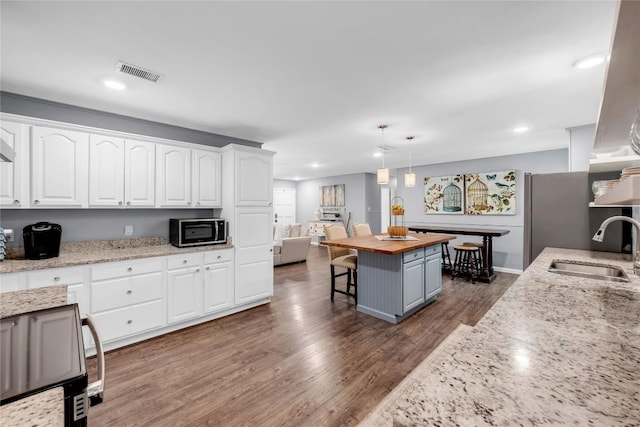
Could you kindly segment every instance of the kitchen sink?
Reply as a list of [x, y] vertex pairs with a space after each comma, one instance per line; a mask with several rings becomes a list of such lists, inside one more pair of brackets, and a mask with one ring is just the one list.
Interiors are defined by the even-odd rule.
[[619, 267], [611, 265], [585, 262], [558, 260], [553, 260], [548, 270], [553, 273], [604, 280], [619, 282], [629, 282], [629, 279], [623, 269]]

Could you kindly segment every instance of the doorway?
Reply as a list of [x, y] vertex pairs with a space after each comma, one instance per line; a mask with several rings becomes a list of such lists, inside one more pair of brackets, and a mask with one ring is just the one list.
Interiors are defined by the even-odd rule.
[[296, 215], [296, 190], [292, 188], [274, 188], [273, 192], [274, 210], [274, 223], [287, 224], [295, 223]]

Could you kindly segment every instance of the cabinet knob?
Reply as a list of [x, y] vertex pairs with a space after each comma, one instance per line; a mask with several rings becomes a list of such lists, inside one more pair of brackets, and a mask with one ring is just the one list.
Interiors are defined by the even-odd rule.
[[130, 206], [131, 204], [130, 200], [129, 202], [128, 200], [126, 203], [127, 206]]
[[35, 199], [33, 203], [36, 205], [38, 205], [40, 203], [39, 200], [36, 199], [36, 201]]
[[190, 206], [191, 204], [190, 200], [189, 202], [188, 200], [187, 205]]
[[127, 323], [128, 324], [132, 324], [132, 320], [128, 320]]
[[20, 201], [16, 199], [16, 200], [13, 201], [14, 206], [15, 205], [19, 205], [20, 203]]
[[118, 204], [120, 206], [124, 205], [123, 204], [123, 201], [119, 201]]
[[197, 202], [196, 205], [199, 206], [202, 204], [199, 202]]
[[60, 279], [60, 277], [56, 276], [56, 278], [55, 276], [53, 280], [55, 281], [59, 281]]
[[268, 251], [273, 252], [273, 249], [272, 248]]
[[127, 290], [126, 294], [127, 293], [129, 295], [133, 294], [132, 293], [132, 291], [131, 290]]
[[188, 261], [187, 260], [183, 260], [182, 264], [183, 262], [183, 264], [187, 264]]
[[128, 272], [132, 272], [133, 268], [132, 267], [128, 267], [127, 270]]
[[221, 255], [219, 255], [218, 254], [217, 259], [220, 259], [221, 257]]
[[210, 270], [210, 267], [206, 267], [205, 270], [208, 270], [206, 271]]

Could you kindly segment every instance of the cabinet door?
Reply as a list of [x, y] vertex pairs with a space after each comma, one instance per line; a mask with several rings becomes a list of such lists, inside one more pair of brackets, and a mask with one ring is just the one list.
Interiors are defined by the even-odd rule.
[[191, 149], [174, 146], [158, 144], [156, 152], [157, 172], [157, 207], [191, 207]]
[[124, 196], [126, 207], [150, 208], [155, 207], [156, 177], [155, 146], [151, 143], [131, 140], [125, 140], [124, 189]]
[[223, 262], [206, 265], [204, 268], [204, 312], [209, 313], [225, 309], [231, 307], [234, 302], [233, 266], [231, 262]]
[[272, 228], [272, 212], [270, 208], [241, 208], [236, 210], [233, 241], [236, 248], [236, 269], [235, 280], [236, 284], [235, 303], [241, 304], [267, 298], [273, 295], [273, 251]]
[[124, 140], [100, 135], [90, 135], [89, 156], [89, 207], [121, 207], [124, 203]]
[[235, 153], [235, 188], [236, 192], [235, 203], [238, 206], [272, 206], [273, 188], [272, 156], [258, 153], [239, 151]]
[[169, 271], [167, 276], [168, 304], [168, 323], [174, 323], [196, 317], [202, 314], [202, 278], [199, 267], [182, 269]]
[[31, 207], [51, 207], [86, 208], [88, 193], [88, 134], [60, 129], [35, 126], [32, 128], [31, 143]]
[[423, 257], [407, 263], [403, 264], [403, 313], [407, 312], [413, 308], [425, 302], [424, 288], [425, 272], [425, 261]]
[[441, 255], [439, 252], [438, 254], [427, 257], [425, 261], [426, 268], [425, 283], [425, 300], [428, 300], [441, 292], [442, 284], [441, 259]]
[[215, 152], [200, 150], [192, 150], [193, 164], [193, 192], [192, 201], [195, 207], [218, 207], [222, 204], [220, 195], [221, 189], [221, 175], [220, 154]]
[[15, 152], [15, 157], [13, 162], [0, 162], [0, 207], [5, 208], [18, 208], [29, 205], [28, 201], [27, 186], [28, 156], [28, 144], [25, 138], [27, 130], [26, 126], [16, 123], [3, 121], [0, 125], [0, 136]]

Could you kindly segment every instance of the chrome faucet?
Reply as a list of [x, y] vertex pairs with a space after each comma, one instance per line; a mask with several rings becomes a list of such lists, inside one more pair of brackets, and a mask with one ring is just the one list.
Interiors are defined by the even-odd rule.
[[639, 222], [632, 218], [624, 216], [613, 216], [602, 222], [602, 223], [597, 231], [593, 236], [592, 240], [599, 242], [603, 242], [605, 231], [607, 226], [611, 223], [618, 220], [623, 221], [629, 222], [635, 227], [636, 231], [636, 248], [633, 257], [633, 270], [635, 275], [640, 275], [640, 222]]

